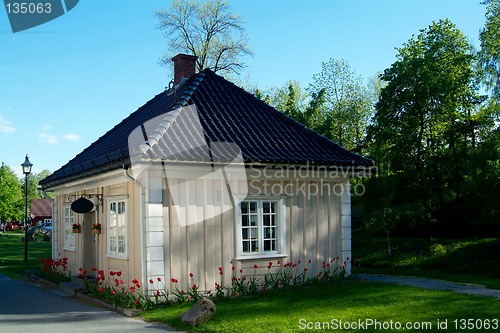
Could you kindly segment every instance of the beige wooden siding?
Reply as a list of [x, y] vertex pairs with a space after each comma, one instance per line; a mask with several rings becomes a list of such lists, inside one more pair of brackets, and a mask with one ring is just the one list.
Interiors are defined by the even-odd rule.
[[[300, 271], [311, 261], [308, 267], [308, 276], [312, 277], [321, 270], [323, 261], [342, 255], [342, 231], [340, 213], [341, 204], [340, 196], [324, 189], [321, 194], [321, 182], [303, 181], [267, 181], [267, 187], [260, 181], [253, 181], [246, 184], [241, 181], [232, 181], [231, 186], [235, 195], [242, 194], [247, 187], [250, 195], [290, 195], [285, 199], [286, 207], [286, 258], [250, 259], [236, 261], [236, 215], [228, 196], [221, 195], [227, 188], [223, 180], [196, 180], [196, 184], [182, 179], [170, 179], [171, 185], [178, 185], [176, 194], [172, 196], [167, 185], [163, 193], [163, 238], [165, 265], [165, 285], [168, 290], [173, 290], [172, 278], [178, 279], [179, 283], [178, 287], [185, 290], [194, 283], [200, 286], [200, 290], [214, 290], [215, 283], [222, 283], [218, 268], [222, 267], [224, 273], [222, 284], [230, 287], [232, 276], [240, 277], [239, 269], [242, 269], [245, 276], [252, 276], [255, 270], [253, 265], [258, 265], [257, 275], [261, 277], [267, 272], [267, 265], [271, 261], [275, 271], [279, 259], [281, 266], [290, 261], [296, 263], [300, 260]], [[75, 273], [83, 263], [83, 246], [82, 235], [76, 235], [75, 251], [63, 250], [64, 235], [62, 226], [64, 222], [63, 204], [68, 202], [67, 197], [72, 194], [102, 193], [104, 197], [127, 196], [127, 229], [128, 257], [124, 259], [108, 258], [107, 253], [107, 200], [104, 200], [104, 207], [99, 207], [99, 222], [103, 225], [102, 234], [98, 236], [98, 269], [104, 270], [109, 279], [109, 271], [122, 271], [121, 278], [129, 283], [135, 278], [141, 279], [142, 259], [141, 236], [140, 198], [139, 187], [130, 182], [62, 195], [57, 195], [60, 229], [59, 237], [60, 257], [70, 257], [69, 268]], [[75, 214], [75, 222], [82, 222], [81, 214]], [[324, 187], [329, 184], [333, 187], [335, 183], [323, 183]], [[194, 279], [189, 278], [189, 273], [193, 273]], [[139, 281], [145, 286], [148, 281]], [[174, 198], [180, 198], [179, 202], [174, 202]], [[187, 224], [196, 220], [201, 222]], [[89, 271], [92, 267], [84, 267]]]
[[[115, 185], [96, 188], [84, 191], [79, 191], [62, 195], [57, 195], [59, 231], [58, 237], [59, 243], [59, 258], [65, 257], [69, 258], [68, 267], [75, 276], [79, 273], [78, 269], [81, 267], [91, 273], [92, 267], [83, 267], [85, 252], [83, 238], [83, 229], [81, 234], [75, 234], [75, 251], [71, 251], [63, 249], [64, 243], [64, 212], [63, 207], [71, 204], [67, 198], [71, 195], [75, 195], [78, 197], [84, 194], [102, 194], [104, 198], [108, 197], [123, 196], [127, 198], [126, 213], [127, 211], [127, 232], [128, 254], [126, 259], [107, 258], [107, 210], [108, 204], [106, 199], [103, 200], [103, 206], [98, 206], [97, 221], [102, 224], [102, 233], [96, 237], [97, 243], [97, 258], [98, 264], [96, 268], [105, 271], [107, 282], [111, 283], [115, 280], [109, 274], [110, 271], [122, 271], [121, 279], [128, 282], [131, 286], [131, 282], [134, 278], [141, 279], [141, 262], [140, 213], [139, 188], [130, 182]], [[83, 214], [75, 214], [75, 222], [79, 223], [83, 225]], [[93, 203], [98, 203], [98, 199], [92, 199]], [[83, 227], [90, 228], [86, 223]]]
[[[324, 185], [323, 194], [321, 194], [321, 182], [267, 181], [267, 188], [260, 180], [248, 184], [249, 195], [290, 195], [286, 200], [286, 250], [288, 257], [282, 258], [236, 260], [235, 212], [231, 209], [221, 214], [224, 208], [231, 207], [231, 202], [226, 198], [221, 198], [220, 194], [226, 187], [225, 182], [218, 180], [198, 180], [196, 184], [189, 184], [184, 180], [171, 180], [171, 184], [179, 185], [176, 195], [180, 196], [180, 202], [174, 203], [168, 189], [164, 190], [164, 230], [169, 231], [164, 233], [165, 255], [165, 272], [167, 277], [176, 278], [179, 282], [178, 287], [185, 290], [194, 283], [200, 286], [200, 290], [214, 290], [214, 283], [222, 283], [218, 267], [223, 269], [223, 285], [230, 286], [232, 275], [240, 277], [239, 269], [243, 269], [243, 275], [251, 277], [254, 273], [254, 265], [258, 265], [257, 275], [262, 277], [266, 272], [270, 260], [275, 270], [279, 259], [281, 265], [291, 261], [295, 263], [301, 260], [300, 269], [308, 266], [308, 276], [312, 277], [322, 269], [323, 261], [327, 261], [336, 256], [341, 256], [342, 239], [340, 221], [340, 197], [328, 192], [328, 186]], [[245, 185], [234, 181], [230, 184], [238, 193]], [[191, 213], [202, 222], [180, 226], [192, 220]], [[189, 273], [193, 273], [194, 279], [189, 278]], [[170, 289], [174, 288], [171, 281]], [[234, 265], [235, 271], [230, 270]], [[215, 217], [203, 218], [213, 215]]]

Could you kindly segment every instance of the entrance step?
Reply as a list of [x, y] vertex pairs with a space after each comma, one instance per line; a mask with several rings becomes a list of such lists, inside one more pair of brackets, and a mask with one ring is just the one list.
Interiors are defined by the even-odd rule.
[[72, 295], [76, 295], [77, 292], [84, 291], [85, 289], [83, 283], [82, 284], [71, 281], [69, 282], [64, 282], [60, 283], [60, 288], [68, 292], [72, 293]]

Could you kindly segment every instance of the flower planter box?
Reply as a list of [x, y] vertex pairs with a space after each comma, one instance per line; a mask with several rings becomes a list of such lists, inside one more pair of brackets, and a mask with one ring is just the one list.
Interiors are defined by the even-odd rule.
[[94, 235], [97, 234], [101, 234], [101, 230], [99, 229], [91, 229], [93, 235], [94, 233]]
[[73, 233], [81, 233], [81, 228], [74, 228], [73, 231]]

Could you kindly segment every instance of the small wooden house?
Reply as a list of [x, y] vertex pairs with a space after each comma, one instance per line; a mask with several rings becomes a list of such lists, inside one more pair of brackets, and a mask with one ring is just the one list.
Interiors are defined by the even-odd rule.
[[[290, 261], [308, 263], [308, 274], [314, 277], [322, 268], [322, 262], [338, 256], [344, 259], [351, 256], [351, 233], [350, 178], [369, 174], [374, 162], [346, 150], [274, 109], [254, 96], [207, 69], [195, 74], [195, 57], [179, 55], [174, 58], [175, 72], [173, 86], [157, 95], [110, 130], [69, 162], [40, 183], [45, 191], [54, 191], [53, 234], [53, 258], [67, 257], [70, 270], [98, 268], [106, 271], [121, 271], [123, 280], [154, 281], [154, 286], [142, 285], [153, 290], [160, 288], [173, 289], [171, 278], [179, 279], [179, 288], [186, 289], [192, 281], [188, 276], [192, 272], [194, 281], [203, 290], [213, 290], [215, 282], [220, 283], [219, 266], [225, 271], [223, 284], [230, 285], [232, 270], [250, 275], [254, 274], [254, 265], [258, 265], [258, 275], [267, 271], [268, 262], [283, 264]], [[75, 213], [73, 202], [81, 198], [93, 202], [94, 208]], [[82, 223], [82, 233], [72, 233], [72, 223]], [[91, 234], [92, 224], [102, 224], [101, 234]]]

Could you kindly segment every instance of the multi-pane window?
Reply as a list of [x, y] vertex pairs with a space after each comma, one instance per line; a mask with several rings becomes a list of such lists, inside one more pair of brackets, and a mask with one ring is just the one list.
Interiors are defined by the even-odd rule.
[[240, 203], [241, 219], [241, 234], [242, 250], [243, 254], [257, 254], [274, 253], [279, 252], [279, 238], [278, 234], [279, 222], [279, 201], [263, 200], [253, 200], [251, 201], [244, 201]]
[[110, 255], [121, 256], [125, 256], [126, 254], [126, 204], [125, 200], [118, 200], [116, 201], [108, 201], [108, 252]]
[[72, 226], [75, 222], [75, 213], [71, 210], [70, 206], [65, 206], [63, 210], [64, 210], [64, 248], [67, 249], [74, 250], [75, 248], [75, 233], [74, 235]]

